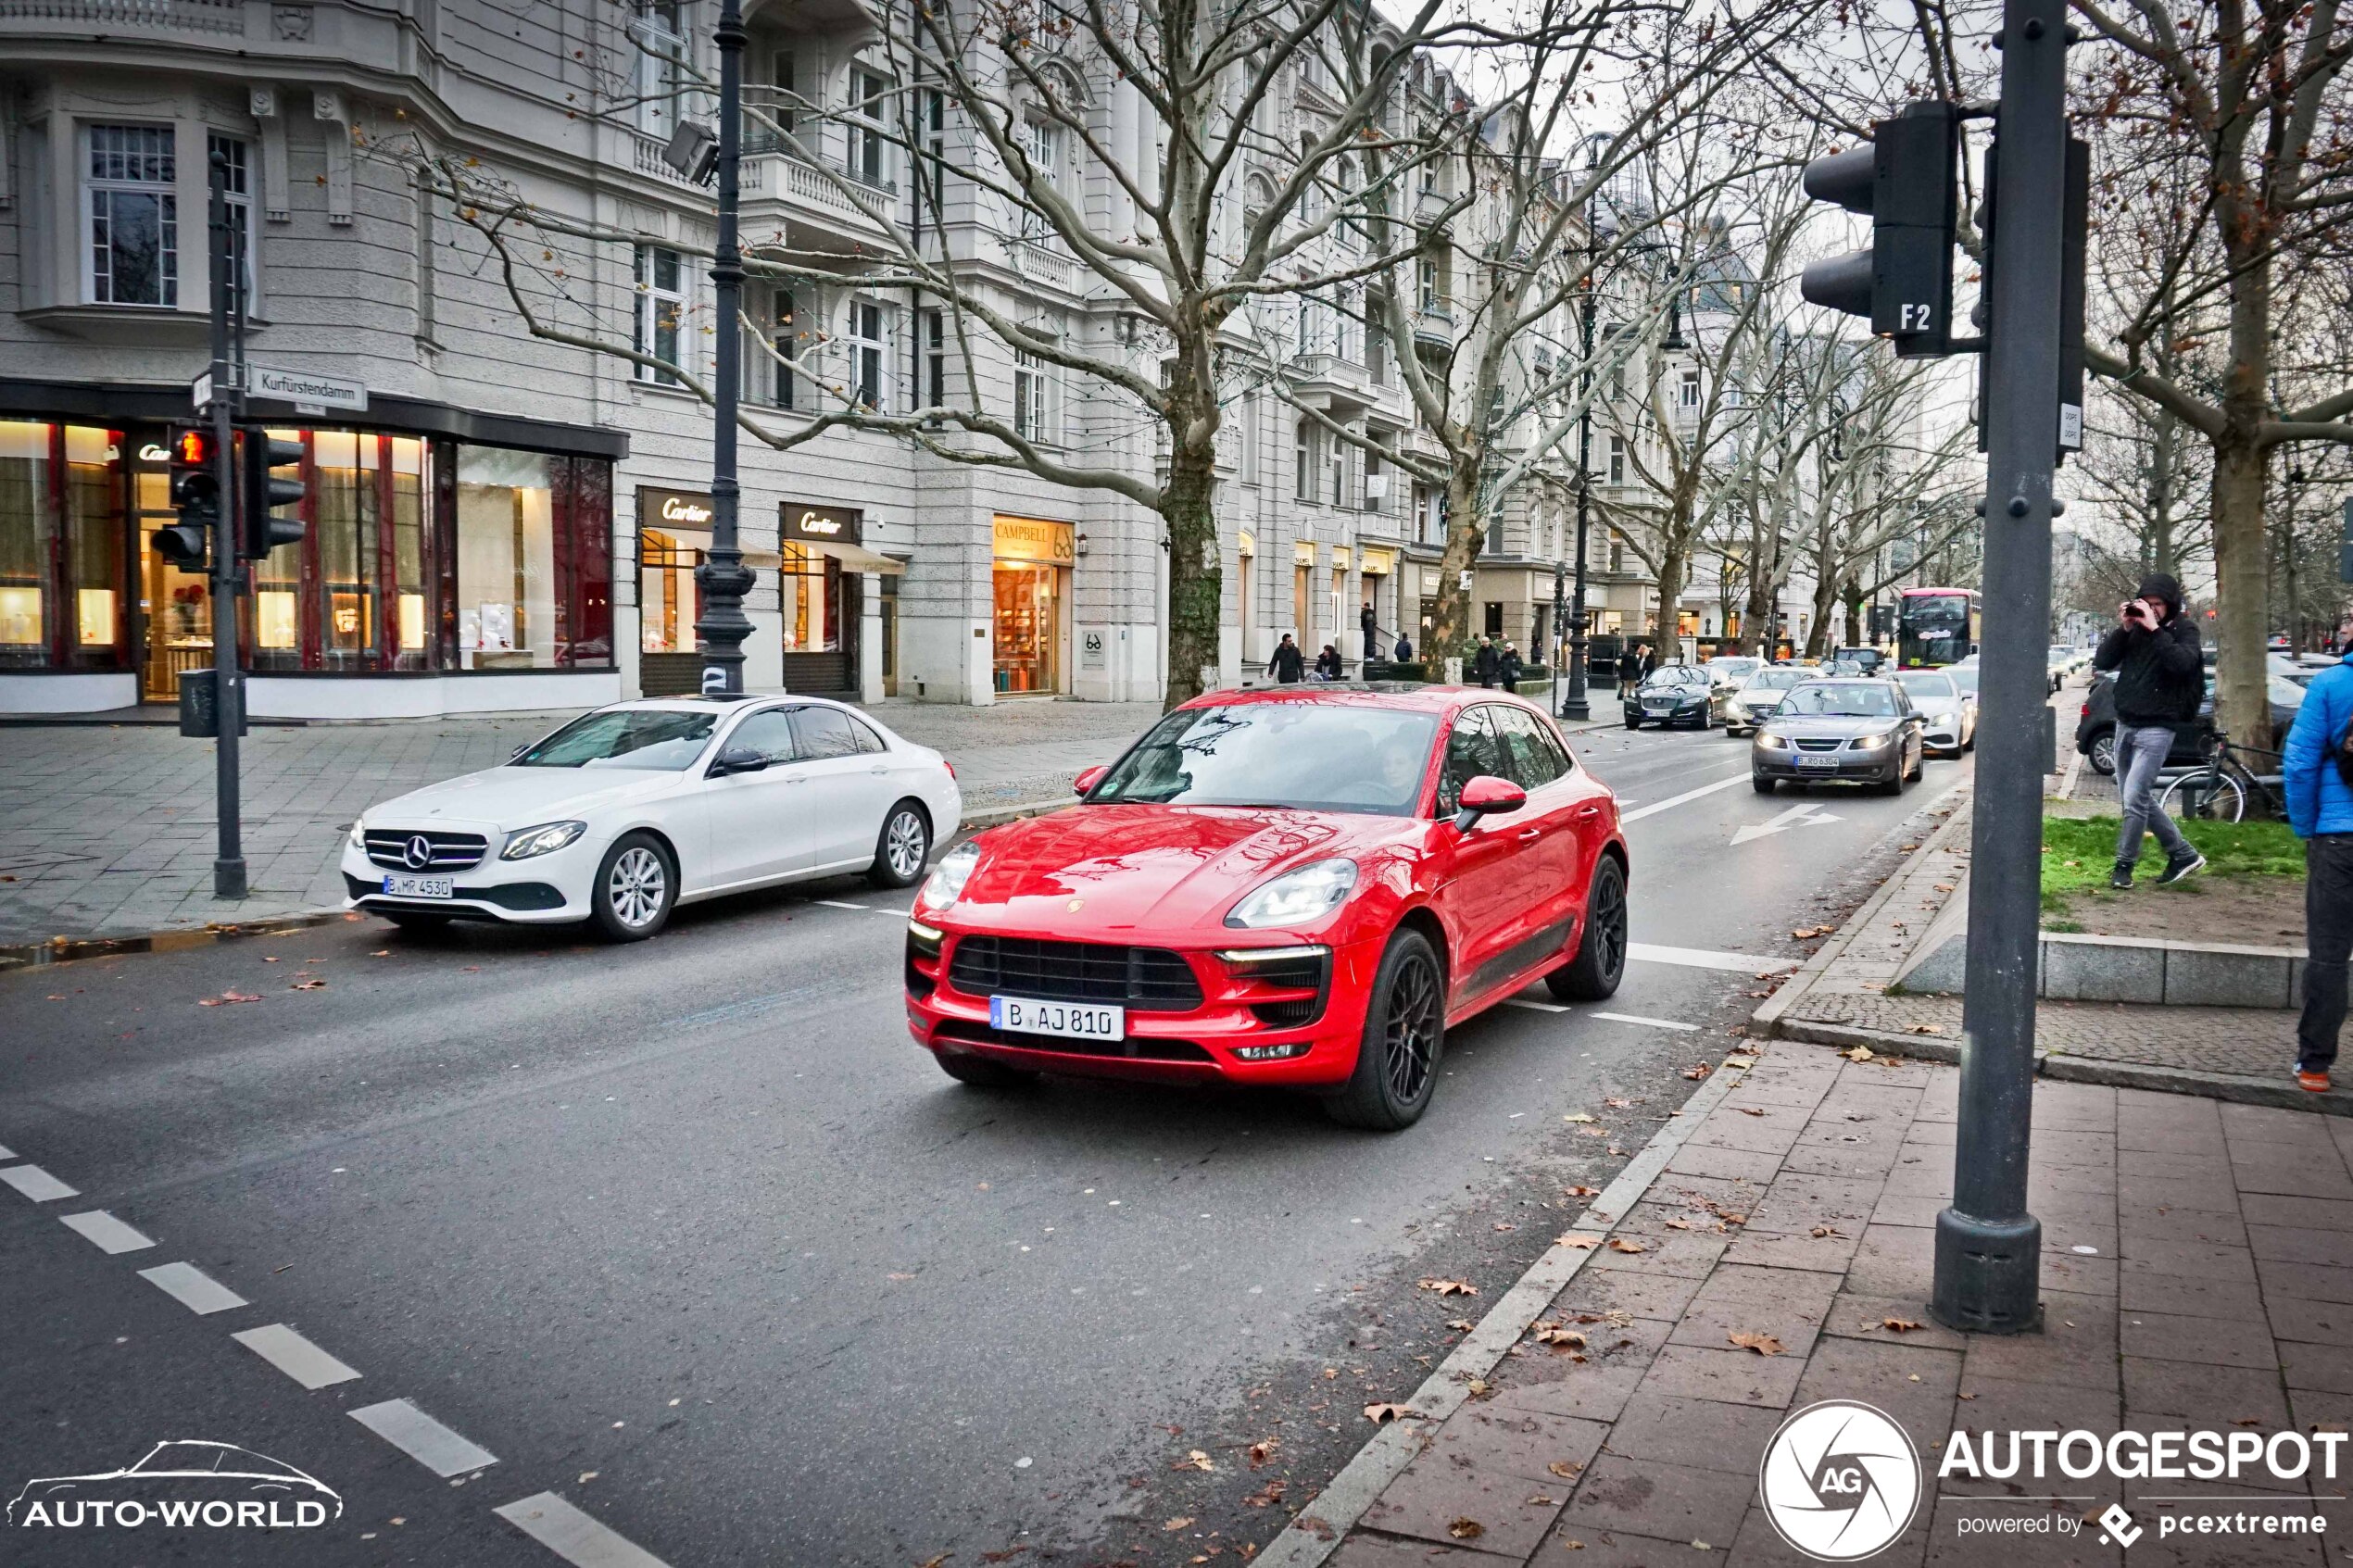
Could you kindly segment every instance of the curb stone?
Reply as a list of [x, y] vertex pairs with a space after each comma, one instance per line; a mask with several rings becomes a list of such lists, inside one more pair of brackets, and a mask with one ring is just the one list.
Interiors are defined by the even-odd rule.
[[1318, 1568], [1386, 1488], [1423, 1449], [1426, 1436], [1469, 1399], [1468, 1382], [1490, 1374], [1533, 1321], [1578, 1273], [1617, 1222], [1635, 1207], [1685, 1141], [1742, 1080], [1755, 1058], [1734, 1052], [1670, 1117], [1555, 1243], [1510, 1287], [1405, 1401], [1409, 1415], [1384, 1424], [1301, 1512], [1252, 1560], [1254, 1568]]

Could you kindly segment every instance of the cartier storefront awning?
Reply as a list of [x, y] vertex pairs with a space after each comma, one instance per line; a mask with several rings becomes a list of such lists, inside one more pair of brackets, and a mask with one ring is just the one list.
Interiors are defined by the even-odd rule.
[[787, 544], [798, 544], [838, 560], [846, 571], [898, 575], [904, 573], [906, 563], [862, 546], [862, 513], [858, 510], [786, 502], [780, 508], [782, 540]]

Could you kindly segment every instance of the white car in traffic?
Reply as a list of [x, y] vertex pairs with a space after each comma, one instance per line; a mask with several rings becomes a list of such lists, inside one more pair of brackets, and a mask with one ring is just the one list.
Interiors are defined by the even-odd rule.
[[538, 924], [586, 921], [613, 941], [637, 941], [659, 932], [677, 904], [788, 882], [861, 872], [884, 887], [911, 886], [924, 872], [933, 847], [956, 832], [963, 802], [952, 770], [937, 752], [908, 742], [862, 711], [821, 698], [776, 697], [644, 699], [609, 706], [580, 717], [496, 766], [371, 806], [352, 825], [341, 862], [350, 908], [382, 915], [405, 927], [436, 927], [457, 918]]

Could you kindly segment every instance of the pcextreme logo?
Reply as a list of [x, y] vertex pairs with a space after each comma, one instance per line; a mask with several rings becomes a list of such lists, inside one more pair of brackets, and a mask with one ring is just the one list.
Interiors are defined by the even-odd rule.
[[1768, 1520], [1790, 1547], [1817, 1561], [1842, 1562], [1868, 1558], [1890, 1546], [1908, 1527], [1922, 1494], [1921, 1469], [1917, 1450], [1901, 1426], [1877, 1408], [1853, 1401], [1826, 1399], [1796, 1411], [1782, 1424], [1768, 1445], [1760, 1465], [1760, 1496]]
[[307, 1473], [266, 1455], [228, 1444], [197, 1440], [175, 1440], [157, 1443], [145, 1456], [126, 1468], [86, 1474], [40, 1478], [29, 1481], [8, 1505], [6, 1520], [10, 1527], [81, 1530], [112, 1528], [301, 1529], [321, 1526], [341, 1516], [340, 1495]]

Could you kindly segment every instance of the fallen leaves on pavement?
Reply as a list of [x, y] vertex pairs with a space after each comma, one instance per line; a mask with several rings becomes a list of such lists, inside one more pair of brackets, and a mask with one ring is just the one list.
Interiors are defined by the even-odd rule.
[[1574, 1479], [1581, 1473], [1582, 1465], [1577, 1461], [1557, 1461], [1549, 1462], [1546, 1469], [1555, 1476], [1565, 1479]]
[[1815, 927], [1793, 929], [1792, 933], [1793, 939], [1807, 940], [1830, 935], [1835, 930], [1834, 926], [1825, 924]]
[[1449, 1320], [1446, 1326], [1457, 1332], [1470, 1333], [1477, 1326], [1473, 1320], [1466, 1318]]
[[1762, 1118], [1766, 1113], [1764, 1109], [1743, 1107], [1736, 1108], [1740, 1113], [1754, 1117]]
[[1845, 1238], [1845, 1234], [1831, 1225], [1825, 1223], [1812, 1226], [1808, 1234], [1815, 1238]]
[[1414, 1414], [1407, 1405], [1391, 1402], [1377, 1402], [1364, 1407], [1364, 1415], [1378, 1425]]
[[1944, 1030], [1942, 1025], [1931, 1023], [1921, 1023], [1911, 1026], [1909, 1033], [1926, 1035], [1942, 1035]]
[[197, 1005], [204, 1007], [215, 1007], [257, 1002], [262, 998], [257, 995], [244, 993], [230, 989], [216, 997], [200, 998]]
[[1448, 1527], [1449, 1536], [1458, 1539], [1475, 1539], [1484, 1535], [1484, 1527], [1479, 1522], [1467, 1516], [1459, 1516], [1451, 1522]]
[[1255, 1508], [1267, 1508], [1280, 1503], [1288, 1483], [1279, 1477], [1269, 1480], [1260, 1492], [1247, 1496], [1243, 1499], [1245, 1506]]
[[1194, 1523], [1192, 1516], [1176, 1516], [1167, 1520], [1163, 1526], [1164, 1531], [1176, 1531], [1185, 1529]]
[[1597, 1119], [1589, 1113], [1578, 1112], [1563, 1116], [1564, 1123], [1594, 1123]]
[[1466, 1281], [1429, 1277], [1417, 1281], [1418, 1287], [1443, 1296], [1475, 1296], [1478, 1294], [1477, 1287]]
[[1278, 1439], [1269, 1438], [1251, 1444], [1246, 1450], [1249, 1462], [1252, 1469], [1259, 1468], [1268, 1461], [1279, 1446]]
[[1685, 1069], [1680, 1075], [1687, 1080], [1698, 1081], [1705, 1079], [1714, 1071], [1710, 1064], [1703, 1062]]
[[1612, 1237], [1608, 1244], [1610, 1250], [1627, 1254], [1637, 1254], [1645, 1252], [1649, 1249], [1646, 1244], [1630, 1240], [1623, 1237]]
[[1727, 1336], [1730, 1343], [1738, 1348], [1750, 1350], [1761, 1356], [1770, 1357], [1786, 1354], [1786, 1348], [1774, 1336], [1768, 1334], [1750, 1332], [1730, 1332]]
[[1581, 1198], [1597, 1197], [1601, 1189], [1579, 1184], [1571, 1185], [1563, 1190], [1568, 1196]]
[[325, 979], [314, 976], [299, 976], [289, 985], [288, 989], [301, 991], [323, 989], [327, 988], [328, 983]]
[[1858, 1044], [1850, 1050], [1840, 1054], [1851, 1061], [1861, 1062], [1874, 1060], [1875, 1054], [1868, 1046]]
[[1892, 1316], [1883, 1319], [1880, 1326], [1891, 1332], [1901, 1334], [1920, 1330], [1924, 1325], [1921, 1322]]
[[1173, 1471], [1196, 1470], [1206, 1473], [1214, 1473], [1214, 1465], [1210, 1456], [1203, 1450], [1197, 1449], [1189, 1451], [1186, 1458], [1171, 1466]]

